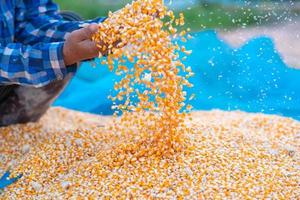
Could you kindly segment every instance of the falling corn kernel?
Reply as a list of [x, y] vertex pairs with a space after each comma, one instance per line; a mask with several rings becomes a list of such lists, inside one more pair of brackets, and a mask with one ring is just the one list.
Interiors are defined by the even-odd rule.
[[[113, 53], [118, 49], [119, 54], [112, 54], [107, 57], [109, 69], [113, 70], [113, 66], [118, 66], [116, 75], [123, 75], [122, 80], [115, 85], [115, 89], [118, 93], [116, 96], [119, 101], [127, 102], [127, 105], [122, 105], [118, 106], [123, 114], [122, 124], [114, 125], [116, 129], [124, 129], [123, 132], [127, 134], [139, 135], [143, 137], [147, 137], [157, 149], [161, 155], [167, 155], [174, 150], [175, 146], [184, 138], [184, 133], [186, 129], [184, 122], [185, 115], [181, 112], [186, 96], [183, 87], [191, 85], [187, 80], [188, 74], [184, 75], [179, 74], [179, 68], [185, 68], [179, 59], [179, 50], [189, 55], [192, 51], [187, 51], [184, 47], [180, 48], [178, 44], [172, 41], [172, 37], [177, 34], [176, 23], [179, 27], [184, 25], [184, 15], [180, 13], [178, 19], [168, 8], [164, 6], [161, 0], [138, 0], [116, 13], [110, 14], [108, 19], [99, 25], [99, 29], [98, 33], [94, 35], [93, 40], [98, 44], [113, 44], [119, 40], [128, 45], [121, 48], [110, 45], [108, 47]], [[137, 93], [131, 89], [142, 85], [143, 90]], [[134, 97], [138, 97], [138, 103], [128, 106]], [[184, 37], [188, 31], [182, 30], [179, 35], [186, 41]], [[131, 63], [136, 63], [130, 70], [127, 61]], [[100, 45], [99, 49], [106, 49]], [[130, 127], [134, 125], [134, 132]], [[150, 112], [154, 115], [145, 114]], [[131, 112], [135, 113], [134, 117]], [[186, 60], [185, 56], [182, 60]]]
[[194, 94], [192, 94], [189, 99], [189, 101], [193, 100], [194, 99], [196, 95]]

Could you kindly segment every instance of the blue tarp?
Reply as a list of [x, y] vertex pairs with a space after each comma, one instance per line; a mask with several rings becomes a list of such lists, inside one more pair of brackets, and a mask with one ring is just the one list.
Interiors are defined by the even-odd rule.
[[[261, 37], [250, 40], [243, 46], [237, 49], [233, 48], [218, 37], [215, 31], [206, 31], [192, 34], [195, 37], [186, 44], [187, 48], [193, 50], [193, 53], [187, 61], [186, 65], [191, 66], [196, 75], [191, 80], [195, 88], [188, 89], [188, 93], [195, 93], [197, 98], [191, 102], [196, 110], [209, 110], [213, 109], [232, 110], [241, 110], [251, 112], [261, 112], [269, 114], [276, 114], [300, 119], [300, 70], [292, 69], [284, 63], [275, 48], [272, 39], [265, 37]], [[76, 110], [106, 115], [112, 113], [111, 107], [112, 103], [107, 97], [113, 90], [113, 85], [119, 78], [112, 73], [104, 66], [98, 65], [94, 69], [90, 63], [84, 63], [75, 77], [64, 92], [54, 104], [56, 106], [61, 106]]]

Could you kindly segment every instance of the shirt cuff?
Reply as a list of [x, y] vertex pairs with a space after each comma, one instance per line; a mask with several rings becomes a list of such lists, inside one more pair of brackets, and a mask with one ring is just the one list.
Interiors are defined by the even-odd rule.
[[98, 23], [98, 24], [103, 22], [108, 18], [106, 17], [100, 17], [90, 20], [86, 20], [85, 23]]
[[63, 80], [66, 76], [68, 73], [67, 67], [64, 62], [63, 51], [64, 42], [53, 42], [55, 43], [50, 43], [49, 46], [48, 55], [45, 55], [45, 60], [49, 63], [45, 65], [46, 67], [45, 71], [47, 72], [47, 75], [50, 82], [57, 80]]
[[106, 20], [108, 18], [106, 17], [101, 17], [97, 18], [90, 20], [81, 21], [78, 26], [81, 27], [79, 28], [85, 27], [89, 25], [94, 23], [99, 24]]

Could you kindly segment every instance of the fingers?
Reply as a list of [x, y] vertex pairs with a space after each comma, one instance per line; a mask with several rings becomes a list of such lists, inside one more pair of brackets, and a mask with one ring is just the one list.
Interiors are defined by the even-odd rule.
[[92, 37], [98, 30], [98, 24], [91, 24], [87, 26], [78, 30], [72, 32], [66, 39], [63, 50], [64, 59], [66, 66], [71, 65], [80, 61], [97, 57], [99, 54], [99, 50], [96, 45], [96, 43], [92, 41]]
[[80, 43], [81, 51], [82, 52], [84, 52], [84, 54], [82, 54], [82, 60], [89, 59], [91, 59], [99, 56], [99, 50], [97, 46], [96, 47], [96, 43], [90, 40], [86, 40]]
[[85, 27], [80, 29], [73, 32], [72, 33], [72, 39], [74, 42], [78, 42], [86, 40], [90, 40], [94, 34], [98, 31], [98, 25], [96, 24], [91, 24]]

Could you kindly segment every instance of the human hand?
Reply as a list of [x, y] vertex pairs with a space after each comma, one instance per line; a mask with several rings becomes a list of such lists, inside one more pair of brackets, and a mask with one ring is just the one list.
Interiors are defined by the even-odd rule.
[[[92, 37], [98, 30], [98, 25], [96, 24], [92, 24], [82, 28], [74, 31], [66, 38], [63, 50], [64, 61], [66, 66], [69, 66], [81, 61], [85, 60], [92, 59], [99, 56], [99, 53], [103, 55], [107, 55], [107, 51], [103, 51], [102, 53], [100, 49], [99, 49], [94, 41], [92, 41]], [[100, 44], [103, 45], [105, 44]]]

